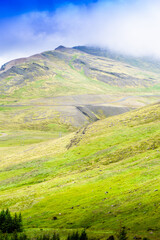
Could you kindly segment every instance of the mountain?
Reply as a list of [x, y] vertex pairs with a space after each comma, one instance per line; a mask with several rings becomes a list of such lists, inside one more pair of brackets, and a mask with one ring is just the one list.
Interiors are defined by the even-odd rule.
[[114, 59], [110, 56], [100, 56], [84, 52], [83, 49], [67, 48], [60, 46], [56, 49], [32, 56], [28, 58], [17, 59], [3, 65], [0, 72], [0, 197], [0, 209], [8, 208], [13, 212], [22, 211], [25, 231], [29, 234], [56, 230], [65, 236], [68, 231], [85, 228], [91, 239], [105, 239], [116, 232], [122, 223], [126, 226], [130, 238], [142, 236], [151, 239], [159, 239], [159, 206], [160, 188], [159, 184], [160, 134], [160, 105], [159, 101], [160, 91], [160, 80], [158, 70], [150, 68], [145, 69], [143, 65], [134, 66], [126, 60]]
[[129, 55], [120, 53], [115, 51], [111, 51], [110, 49], [101, 48], [89, 46], [77, 46], [73, 48], [79, 50], [81, 50], [80, 51], [97, 56], [100, 56], [109, 58], [114, 60], [119, 61], [123, 63], [126, 63], [132, 66], [140, 68], [148, 71], [148, 69], [152, 72], [160, 73], [160, 60], [152, 57], [136, 57]]
[[[2, 135], [2, 145], [0, 148], [0, 154], [1, 158], [0, 165], [0, 204], [1, 208], [5, 208], [9, 207], [11, 211], [21, 211], [23, 216], [24, 226], [27, 232], [37, 232], [39, 228], [44, 231], [49, 228], [58, 229], [64, 233], [68, 229], [77, 229], [86, 228], [89, 235], [98, 239], [106, 238], [115, 233], [121, 224], [125, 225], [130, 238], [142, 236], [151, 239], [159, 239], [159, 221], [160, 177], [159, 173], [160, 165], [160, 103], [152, 105], [131, 111], [117, 116], [113, 116], [96, 122], [58, 139], [47, 139], [45, 134], [42, 143], [25, 142], [26, 139], [21, 138], [22, 142], [18, 144], [18, 140], [13, 135], [6, 136]], [[31, 142], [34, 137], [32, 130], [30, 134]]]
[[31, 130], [57, 131], [56, 135], [73, 131], [79, 127], [103, 118], [117, 114], [123, 113], [138, 107], [144, 106], [149, 103], [155, 102], [159, 99], [160, 87], [160, 83], [159, 74], [149, 69], [145, 70], [110, 58], [96, 56], [92, 54], [88, 54], [74, 48], [67, 48], [60, 46], [53, 51], [49, 51], [34, 55], [28, 58], [17, 59], [3, 65], [0, 72], [0, 115], [1, 119], [0, 124], [0, 129]]
[[[119, 61], [115, 60], [109, 55], [109, 58], [99, 57], [90, 54], [87, 54], [81, 51], [60, 46], [54, 51], [50, 51], [35, 55], [28, 58], [18, 59], [10, 62], [2, 66], [0, 76], [0, 92], [3, 97], [10, 96], [8, 97], [27, 99], [43, 97], [49, 97], [66, 95], [87, 94], [101, 94], [121, 92], [148, 92], [152, 90], [158, 85], [160, 84], [159, 75], [153, 72], [152, 69], [142, 70], [140, 67], [138, 68], [127, 65]], [[39, 92], [36, 91], [36, 87], [39, 87]], [[80, 83], [81, 88], [78, 87]]]

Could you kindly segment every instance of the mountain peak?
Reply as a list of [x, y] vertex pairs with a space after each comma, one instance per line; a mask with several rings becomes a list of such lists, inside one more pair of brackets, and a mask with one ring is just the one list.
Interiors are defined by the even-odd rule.
[[61, 50], [59, 51], [67, 50], [65, 49], [67, 48], [62, 45], [61, 45], [56, 48], [54, 49], [57, 50]]

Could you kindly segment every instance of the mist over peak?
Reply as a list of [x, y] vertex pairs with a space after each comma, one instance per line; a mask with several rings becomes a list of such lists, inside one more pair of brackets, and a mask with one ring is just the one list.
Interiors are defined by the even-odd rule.
[[146, 56], [160, 58], [160, 17], [159, 12], [160, 6], [160, 2], [156, 0], [119, 1], [107, 1], [101, 0], [94, 3], [90, 3], [89, 5], [75, 5], [71, 3], [66, 4], [62, 7], [60, 7], [51, 12], [50, 11], [32, 12], [20, 15], [0, 22], [1, 27], [0, 30], [1, 37], [0, 42], [0, 53], [1, 51], [0, 62], [1, 65], [7, 61], [15, 58], [24, 57], [40, 52], [56, 48], [57, 46], [62, 45], [68, 47], [72, 47], [76, 45], [83, 45], [98, 46], [101, 48], [107, 48], [112, 51], [116, 51], [120, 53], [139, 57]]

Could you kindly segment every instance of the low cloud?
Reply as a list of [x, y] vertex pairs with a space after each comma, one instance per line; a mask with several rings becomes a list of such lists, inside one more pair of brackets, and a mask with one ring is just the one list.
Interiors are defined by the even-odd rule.
[[160, 58], [160, 16], [159, 12], [160, 6], [160, 2], [156, 0], [148, 0], [126, 1], [121, 0], [113, 2], [105, 1], [99, 1], [88, 6], [84, 5], [78, 6], [71, 4], [66, 5], [53, 12], [33, 12], [0, 22], [0, 54], [0, 64], [15, 58], [28, 56], [40, 52], [53, 49], [59, 45], [64, 45], [70, 47], [77, 45], [93, 45], [107, 48], [127, 54], [138, 56], [152, 56]]

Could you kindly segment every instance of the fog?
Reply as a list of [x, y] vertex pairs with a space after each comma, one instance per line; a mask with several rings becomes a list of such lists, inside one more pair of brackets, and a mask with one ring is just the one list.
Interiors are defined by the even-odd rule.
[[71, 4], [68, 4], [52, 12], [33, 12], [25, 14], [9, 19], [1, 20], [0, 25], [0, 63], [1, 65], [7, 61], [20, 57], [24, 57], [47, 50], [52, 50], [60, 45], [71, 47], [77, 45], [85, 45], [98, 46], [104, 48], [108, 48], [126, 54], [137, 56], [152, 56], [160, 58], [160, 2], [156, 0], [149, 0], [125, 1], [121, 0], [121, 1], [110, 2], [106, 1], [99, 1], [96, 3], [88, 5], [75, 6]]

